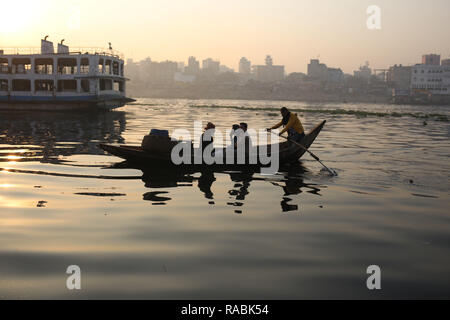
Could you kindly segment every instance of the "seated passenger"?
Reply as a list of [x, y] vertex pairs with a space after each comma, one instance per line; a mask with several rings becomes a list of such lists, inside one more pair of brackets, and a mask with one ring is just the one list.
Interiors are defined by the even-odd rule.
[[248, 152], [252, 146], [252, 143], [251, 138], [247, 131], [248, 127], [247, 123], [243, 122], [241, 124], [240, 122], [239, 129], [241, 130], [237, 130], [237, 140], [235, 148], [239, 144], [244, 143], [245, 145], [245, 150], [247, 154]]
[[202, 151], [202, 155], [206, 147], [214, 142], [213, 136], [214, 134], [215, 126], [212, 122], [208, 122], [204, 129], [204, 133], [201, 135], [201, 139], [200, 143]]
[[230, 137], [231, 147], [232, 145], [235, 149], [236, 147], [237, 141], [238, 139], [236, 131], [240, 128], [238, 124], [233, 124], [232, 129], [230, 132]]

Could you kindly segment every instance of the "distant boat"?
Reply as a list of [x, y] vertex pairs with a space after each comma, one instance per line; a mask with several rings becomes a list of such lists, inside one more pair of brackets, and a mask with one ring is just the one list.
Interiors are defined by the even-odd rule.
[[52, 43], [45, 38], [41, 42], [41, 50], [31, 49], [6, 49], [0, 50], [0, 110], [77, 110], [81, 109], [90, 110], [107, 110], [117, 108], [135, 100], [126, 97], [126, 79], [124, 75], [124, 61], [111, 50], [95, 49], [85, 49], [74, 51], [70, 51], [68, 46], [64, 45], [62, 40], [58, 45], [56, 54]]
[[[253, 164], [248, 163], [231, 165], [225, 164], [217, 164], [209, 165], [205, 164], [195, 165], [185, 165], [177, 166], [172, 163], [171, 159], [170, 152], [158, 153], [160, 152], [150, 152], [145, 150], [139, 146], [114, 145], [100, 144], [99, 147], [111, 154], [126, 160], [130, 164], [140, 167], [208, 167], [219, 170], [236, 170], [251, 168], [264, 167], [261, 163]], [[292, 143], [286, 141], [278, 144], [278, 155], [280, 164], [296, 163], [301, 158], [306, 151]], [[299, 143], [309, 149], [327, 121], [324, 120], [312, 129]], [[226, 152], [226, 147], [220, 150], [225, 158]], [[267, 149], [269, 153], [273, 150], [276, 149], [269, 145]], [[197, 150], [192, 148], [193, 154]], [[259, 146], [256, 151], [259, 152]]]

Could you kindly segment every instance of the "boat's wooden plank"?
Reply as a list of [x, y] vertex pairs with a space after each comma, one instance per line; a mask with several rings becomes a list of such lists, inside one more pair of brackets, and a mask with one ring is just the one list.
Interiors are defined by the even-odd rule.
[[[170, 155], [163, 155], [149, 152], [144, 150], [138, 146], [130, 146], [124, 145], [118, 146], [102, 144], [99, 147], [107, 152], [131, 162], [137, 162], [142, 163], [151, 162], [155, 162], [171, 164]], [[280, 163], [284, 163], [296, 161], [305, 153], [305, 150], [289, 142], [283, 142], [278, 145], [279, 149]], [[322, 129], [326, 122], [325, 120], [324, 120], [313, 128], [305, 136], [300, 143], [307, 148], [310, 147]], [[272, 150], [271, 144], [267, 149]]]

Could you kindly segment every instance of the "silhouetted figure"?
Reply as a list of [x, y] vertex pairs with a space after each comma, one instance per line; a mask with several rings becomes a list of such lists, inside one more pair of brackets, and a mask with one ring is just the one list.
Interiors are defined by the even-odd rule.
[[231, 144], [235, 149], [237, 145], [238, 138], [236, 134], [236, 131], [240, 128], [238, 124], [233, 124], [232, 129], [232, 131], [230, 133], [230, 140]]
[[[202, 152], [202, 157], [204, 156], [204, 152], [207, 146], [213, 144], [214, 140], [213, 136], [214, 134], [215, 126], [212, 122], [208, 122], [204, 129], [204, 133], [201, 135], [201, 139], [200, 143]], [[211, 154], [212, 157], [214, 154], [214, 149]]]
[[245, 150], [247, 154], [248, 152], [252, 146], [252, 143], [251, 138], [247, 131], [248, 130], [248, 126], [247, 123], [243, 122], [241, 122], [239, 126], [240, 131], [237, 132], [239, 132], [237, 136], [237, 144], [245, 143]]
[[300, 120], [297, 116], [297, 114], [292, 113], [285, 107], [283, 107], [279, 110], [282, 116], [282, 120], [271, 128], [267, 129], [269, 131], [276, 129], [282, 126], [285, 127], [280, 131], [279, 135], [281, 135], [285, 132], [288, 132], [288, 137], [293, 140], [297, 142], [301, 141], [305, 135], [303, 126]]

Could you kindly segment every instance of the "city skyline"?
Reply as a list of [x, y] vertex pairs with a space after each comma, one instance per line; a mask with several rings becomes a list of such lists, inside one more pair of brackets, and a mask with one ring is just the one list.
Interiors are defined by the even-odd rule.
[[[187, 56], [210, 57], [238, 71], [239, 59], [244, 56], [257, 65], [264, 64], [264, 58], [268, 53], [274, 57], [274, 64], [286, 65], [286, 73], [297, 72], [306, 73], [306, 61], [317, 58], [350, 74], [368, 60], [375, 69], [397, 64], [412, 65], [420, 62], [420, 57], [426, 53], [439, 53], [444, 60], [450, 56], [450, 43], [443, 41], [448, 35], [449, 28], [446, 16], [450, 9], [450, 2], [443, 0], [436, 0], [431, 3], [401, 0], [394, 3], [384, 0], [375, 2], [346, 0], [339, 2], [324, 0], [313, 3], [305, 1], [248, 1], [241, 3], [233, 0], [226, 3], [197, 0], [186, 2], [174, 0], [169, 7], [164, 1], [131, 1], [126, 8], [113, 1], [104, 2], [43, 0], [38, 3], [31, 1], [20, 3], [8, 1], [2, 4], [5, 12], [21, 12], [22, 20], [13, 15], [8, 16], [0, 22], [0, 47], [11, 47], [38, 46], [38, 40], [48, 34], [54, 43], [66, 38], [67, 44], [73, 47], [107, 46], [108, 42], [112, 42], [114, 48], [124, 53], [125, 57], [138, 61], [150, 56], [154, 60], [185, 61]], [[380, 7], [381, 30], [368, 30], [366, 23], [368, 18], [367, 9], [372, 3]]]
[[[266, 60], [268, 56], [273, 59], [272, 55], [269, 54], [264, 57], [263, 63], [259, 64], [256, 64], [251, 60], [244, 56], [241, 57], [238, 62], [236, 68], [224, 64], [218, 59], [207, 57], [200, 57], [190, 56], [182, 61], [173, 61], [168, 59], [156, 60], [149, 57], [139, 60], [135, 60], [131, 58], [127, 59], [126, 63], [145, 63], [149, 61], [156, 63], [164, 63], [169, 62], [184, 66], [180, 70], [188, 66], [189, 59], [193, 58], [200, 62], [204, 62], [198, 66], [199, 70], [207, 69], [211, 68], [209, 66], [205, 67], [204, 64], [205, 61], [212, 61], [217, 63], [221, 67], [228, 67], [230, 72], [245, 73], [240, 71], [240, 62], [244, 59], [249, 65], [250, 69], [248, 73], [252, 73], [251, 69], [254, 67], [267, 64]], [[411, 67], [416, 65], [425, 64], [423, 60], [425, 56], [435, 56], [439, 57], [439, 61], [438, 65], [445, 61], [446, 65], [450, 61], [450, 57], [446, 57], [439, 53], [423, 53], [417, 60], [417, 61], [409, 64], [400, 62], [389, 66], [382, 66], [383, 69], [387, 71], [391, 67], [398, 66]], [[366, 61], [350, 72], [344, 72], [340, 66], [336, 66], [331, 69], [337, 69], [342, 70], [345, 75], [352, 75], [357, 72], [362, 68], [372, 68], [370, 61]], [[327, 62], [320, 59], [311, 58], [304, 63], [307, 66], [305, 71], [292, 70], [284, 73], [286, 76], [292, 73], [302, 73], [306, 75], [308, 74], [308, 66], [310, 62], [316, 60], [323, 64], [323, 63], [328, 64]], [[281, 64], [279, 65], [283, 66], [285, 65]]]

